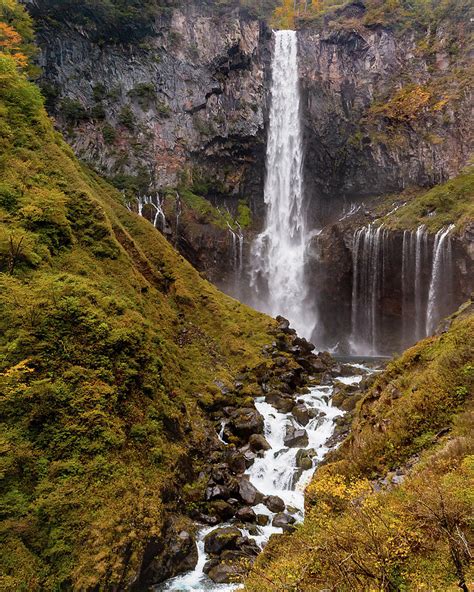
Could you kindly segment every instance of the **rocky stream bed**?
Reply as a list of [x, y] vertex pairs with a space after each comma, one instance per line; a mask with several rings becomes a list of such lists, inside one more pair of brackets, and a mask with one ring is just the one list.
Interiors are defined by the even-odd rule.
[[[304, 490], [317, 466], [329, 450], [338, 444], [347, 432], [351, 411], [362, 394], [362, 389], [371, 379], [376, 363], [341, 363], [326, 353], [313, 354], [314, 346], [297, 336], [286, 320], [280, 317], [280, 337], [268, 353], [273, 365], [273, 371], [263, 372], [258, 379], [262, 394], [254, 399], [254, 406], [237, 408], [228, 406], [214, 413], [220, 450], [219, 461], [213, 463], [205, 493], [207, 513], [196, 510], [192, 514], [196, 529], [177, 533], [172, 561], [179, 564], [179, 575], [154, 586], [154, 592], [215, 591], [227, 592], [238, 589], [239, 583], [272, 535], [291, 532], [304, 517]], [[290, 364], [296, 360], [299, 366], [288, 369]]]

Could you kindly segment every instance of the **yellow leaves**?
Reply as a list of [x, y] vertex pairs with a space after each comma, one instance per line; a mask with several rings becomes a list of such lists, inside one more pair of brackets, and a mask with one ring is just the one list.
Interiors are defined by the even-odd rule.
[[9, 368], [4, 372], [0, 374], [3, 378], [16, 378], [26, 373], [31, 373], [35, 370], [27, 366], [31, 360], [29, 359], [25, 359], [14, 366]]
[[370, 110], [370, 115], [382, 116], [394, 121], [404, 122], [408, 122], [415, 119], [428, 107], [432, 97], [431, 93], [427, 89], [417, 85], [407, 85], [395, 93], [387, 102], [379, 104], [373, 105]]

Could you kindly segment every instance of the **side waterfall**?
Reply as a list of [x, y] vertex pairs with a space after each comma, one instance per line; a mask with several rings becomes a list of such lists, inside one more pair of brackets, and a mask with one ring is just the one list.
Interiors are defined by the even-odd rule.
[[384, 317], [384, 299], [390, 300], [394, 295], [388, 292], [387, 284], [391, 286], [390, 291], [400, 291], [402, 328], [399, 342], [394, 345], [398, 349], [406, 347], [434, 332], [440, 319], [451, 312], [451, 299], [453, 280], [452, 248], [450, 234], [454, 227], [450, 226], [438, 231], [433, 242], [424, 224], [413, 231], [403, 231], [401, 258], [397, 256], [393, 236], [381, 225], [370, 224], [354, 232], [352, 251], [352, 264], [353, 268], [351, 345], [352, 353], [359, 355], [374, 355], [382, 353], [393, 353], [386, 347], [386, 337], [392, 330]]
[[449, 296], [452, 288], [452, 252], [450, 234], [455, 225], [451, 225], [446, 229], [442, 229], [436, 234], [434, 244], [432, 269], [428, 297], [426, 316], [426, 334], [428, 335], [434, 332], [436, 325], [440, 318], [439, 311], [443, 308], [443, 304]]
[[288, 318], [299, 334], [310, 337], [316, 321], [305, 302], [308, 292], [305, 275], [305, 255], [307, 239], [307, 229], [303, 202], [302, 179], [303, 150], [300, 117], [300, 96], [298, 80], [297, 47], [296, 31], [276, 31], [275, 36], [275, 46], [272, 69], [271, 103], [266, 162], [266, 179], [264, 191], [264, 201], [266, 205], [266, 216], [264, 229], [251, 246], [251, 287], [254, 292], [254, 303], [255, 307], [274, 316], [280, 314]]

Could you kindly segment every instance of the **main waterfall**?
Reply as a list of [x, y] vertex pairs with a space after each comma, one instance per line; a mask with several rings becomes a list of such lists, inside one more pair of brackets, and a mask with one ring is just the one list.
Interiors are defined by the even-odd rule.
[[266, 216], [264, 229], [254, 241], [251, 250], [251, 286], [254, 291], [253, 303], [255, 307], [274, 316], [280, 314], [288, 318], [299, 334], [310, 337], [315, 324], [314, 316], [305, 304], [308, 290], [304, 270], [307, 235], [306, 218], [304, 209], [302, 171], [303, 157], [297, 55], [297, 37], [295, 31], [276, 31], [275, 36], [275, 45], [272, 69], [271, 103], [266, 161], [266, 179], [264, 191], [264, 199], [266, 206]]

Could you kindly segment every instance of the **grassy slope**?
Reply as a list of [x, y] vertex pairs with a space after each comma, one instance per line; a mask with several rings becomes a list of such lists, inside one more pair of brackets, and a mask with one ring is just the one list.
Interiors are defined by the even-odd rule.
[[[281, 591], [310, 592], [326, 589], [342, 591], [357, 590], [418, 590], [443, 591], [459, 589], [459, 582], [472, 580], [474, 574], [468, 567], [468, 546], [474, 539], [471, 510], [474, 499], [474, 442], [472, 433], [474, 374], [474, 316], [467, 310], [455, 320], [447, 333], [420, 342], [388, 366], [358, 405], [351, 435], [317, 472], [307, 491], [307, 513], [305, 521], [295, 534], [274, 540], [260, 558], [246, 585], [247, 592]], [[401, 486], [382, 491], [375, 480], [404, 465], [414, 466]]]
[[225, 296], [204, 280], [147, 221], [127, 211], [117, 191], [79, 165], [46, 116], [39, 91], [18, 71], [12, 59], [0, 53], [0, 367], [2, 418], [2, 519], [1, 539], [4, 550], [0, 587], [4, 590], [38, 590], [110, 588], [128, 580], [137, 568], [146, 538], [161, 531], [164, 493], [171, 498], [189, 449], [199, 450], [209, 428], [198, 406], [219, 396], [214, 380], [229, 381], [236, 372], [262, 362], [261, 347], [271, 340], [267, 332], [273, 321]]
[[[382, 218], [383, 222], [390, 228], [399, 229], [415, 229], [423, 223], [431, 233], [451, 224], [455, 224], [458, 231], [462, 232], [466, 226], [474, 220], [474, 169], [470, 167], [462, 173], [448, 182], [436, 186], [428, 191], [408, 192], [400, 196], [396, 196], [395, 200], [404, 204], [394, 212]], [[385, 199], [381, 209], [392, 209], [386, 204], [394, 202], [394, 196]]]

